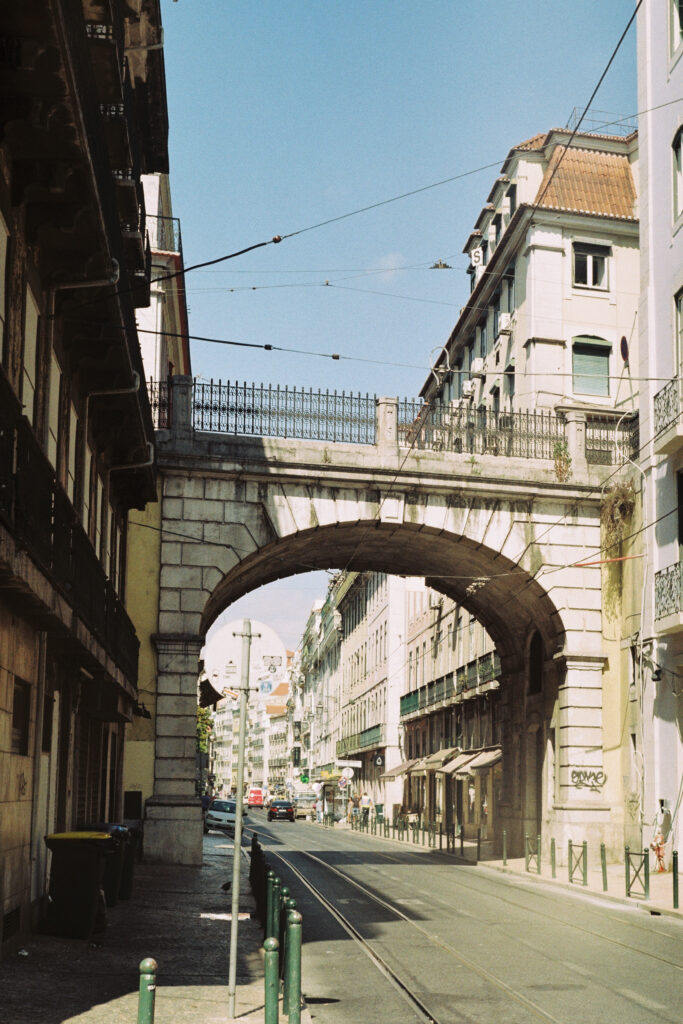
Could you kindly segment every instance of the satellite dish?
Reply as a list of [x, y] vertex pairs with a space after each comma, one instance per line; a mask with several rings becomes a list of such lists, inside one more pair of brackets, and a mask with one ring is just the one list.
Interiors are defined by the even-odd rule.
[[625, 364], [628, 364], [629, 358], [629, 349], [628, 342], [625, 336], [622, 336], [620, 343], [620, 350], [622, 359]]

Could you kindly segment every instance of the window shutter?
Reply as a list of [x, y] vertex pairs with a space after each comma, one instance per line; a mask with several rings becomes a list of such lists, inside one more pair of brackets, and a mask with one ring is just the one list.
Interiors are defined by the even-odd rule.
[[609, 360], [610, 350], [608, 346], [583, 343], [576, 341], [573, 346], [573, 390], [577, 393], [599, 396], [609, 396]]

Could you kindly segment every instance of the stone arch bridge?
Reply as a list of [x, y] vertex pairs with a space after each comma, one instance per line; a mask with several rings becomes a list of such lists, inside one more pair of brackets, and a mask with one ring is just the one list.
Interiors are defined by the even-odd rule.
[[[208, 627], [225, 608], [250, 590], [279, 578], [314, 569], [343, 568], [419, 576], [472, 611], [494, 639], [501, 661], [501, 692], [509, 707], [503, 739], [504, 771], [514, 771], [517, 791], [507, 812], [509, 835], [535, 834], [539, 822], [552, 825], [556, 837], [576, 828], [583, 838], [602, 836], [609, 818], [609, 787], [588, 790], [571, 781], [584, 771], [603, 773], [603, 699], [606, 650], [602, 632], [600, 565], [595, 565], [600, 547], [599, 498], [608, 465], [631, 438], [617, 434], [617, 419], [594, 426], [576, 409], [563, 416], [436, 408], [382, 398], [199, 384], [186, 377], [174, 377], [169, 401], [157, 402], [162, 532], [157, 651], [158, 681], [154, 796], [147, 803], [145, 847], [151, 858], [201, 861], [201, 821], [195, 793], [194, 746], [198, 656]], [[543, 640], [543, 692], [527, 693], [528, 649], [535, 630]], [[529, 763], [539, 754], [538, 730], [542, 730], [543, 765]]]

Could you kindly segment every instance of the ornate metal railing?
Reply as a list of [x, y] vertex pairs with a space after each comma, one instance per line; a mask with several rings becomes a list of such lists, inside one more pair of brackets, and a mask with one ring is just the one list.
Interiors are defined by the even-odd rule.
[[348, 736], [336, 742], [336, 751], [337, 757], [342, 757], [349, 753], [366, 749], [384, 744], [384, 725], [380, 724], [368, 728], [358, 733]]
[[150, 405], [155, 429], [169, 428], [171, 424], [171, 404], [172, 388], [168, 381], [148, 381], [148, 392]]
[[373, 395], [299, 389], [279, 386], [214, 382], [204, 383], [194, 381], [193, 424], [196, 430], [245, 435], [279, 437], [374, 445], [376, 430], [376, 401]]
[[180, 219], [172, 217], [155, 216], [147, 214], [147, 229], [152, 250], [158, 252], [165, 252], [182, 253], [182, 242], [180, 224]]
[[618, 417], [613, 414], [598, 415], [592, 413], [587, 416], [585, 449], [587, 463], [594, 465], [615, 466], [637, 457], [639, 449], [639, 421], [636, 413], [627, 417]]
[[675, 377], [664, 386], [654, 397], [654, 423], [655, 435], [657, 435], [677, 420], [681, 412], [681, 382]]
[[457, 452], [474, 455], [488, 454], [511, 457], [552, 459], [555, 445], [565, 440], [566, 429], [564, 420], [552, 413], [541, 411], [503, 413], [488, 409], [476, 409], [469, 405], [457, 406], [437, 405], [432, 407], [424, 403], [406, 400], [399, 402], [398, 426], [399, 444], [406, 447], [428, 450]]
[[673, 614], [679, 614], [683, 607], [681, 588], [681, 563], [677, 562], [667, 568], [655, 573], [655, 621]]

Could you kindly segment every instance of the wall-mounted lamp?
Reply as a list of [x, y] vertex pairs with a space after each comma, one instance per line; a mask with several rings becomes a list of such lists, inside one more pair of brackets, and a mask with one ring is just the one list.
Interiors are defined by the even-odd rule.
[[140, 705], [137, 701], [133, 706], [133, 715], [145, 719], [151, 720], [151, 714], [144, 704], [144, 702]]

